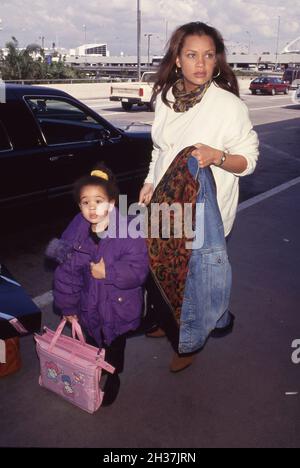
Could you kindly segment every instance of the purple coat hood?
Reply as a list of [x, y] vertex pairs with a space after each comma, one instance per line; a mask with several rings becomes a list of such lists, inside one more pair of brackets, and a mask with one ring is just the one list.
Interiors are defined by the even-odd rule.
[[[140, 323], [143, 304], [143, 285], [146, 280], [149, 269], [149, 262], [146, 242], [144, 238], [133, 239], [129, 237], [123, 239], [119, 235], [119, 212], [115, 207], [117, 234], [116, 238], [103, 238], [97, 246], [89, 235], [90, 225], [80, 213], [71, 222], [59, 240], [52, 241], [47, 250], [47, 255], [55, 259], [60, 263], [54, 274], [54, 302], [64, 315], [78, 315], [81, 324], [97, 342], [101, 346], [105, 344], [109, 345], [117, 336], [137, 328]], [[90, 271], [90, 262], [98, 263], [103, 257], [106, 269], [106, 278], [102, 280], [94, 279]], [[123, 222], [127, 226], [131, 219], [122, 217]]]

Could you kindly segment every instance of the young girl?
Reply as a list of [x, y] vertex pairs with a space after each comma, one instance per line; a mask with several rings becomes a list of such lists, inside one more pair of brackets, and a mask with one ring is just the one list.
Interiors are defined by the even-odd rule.
[[[123, 371], [126, 333], [137, 328], [140, 323], [143, 301], [143, 285], [148, 274], [148, 257], [145, 239], [118, 238], [119, 212], [115, 206], [118, 196], [118, 189], [115, 177], [109, 169], [103, 165], [99, 165], [91, 174], [82, 178], [75, 183], [74, 191], [75, 199], [81, 211], [72, 221], [59, 240], [52, 241], [47, 252], [48, 256], [56, 259], [60, 264], [55, 271], [54, 282], [54, 303], [69, 321], [78, 320], [86, 335], [87, 342], [95, 346], [106, 348], [106, 360], [117, 369], [113, 375], [108, 375], [104, 388], [104, 405], [112, 404], [118, 393], [120, 385], [119, 374]], [[114, 214], [116, 236], [110, 235], [109, 226]], [[124, 219], [128, 226], [129, 219]]]

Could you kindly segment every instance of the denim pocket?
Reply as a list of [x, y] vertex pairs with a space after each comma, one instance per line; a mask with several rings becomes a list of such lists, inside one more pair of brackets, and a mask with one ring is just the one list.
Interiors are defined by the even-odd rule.
[[210, 310], [210, 316], [215, 324], [216, 323], [228, 307], [231, 287], [231, 268], [226, 250], [219, 251], [208, 253], [204, 253], [202, 256], [202, 268], [203, 280], [205, 287], [205, 301], [207, 309]]
[[202, 254], [202, 262], [205, 264], [220, 266], [224, 265], [228, 261], [228, 257], [227, 252], [222, 250], [222, 251], [213, 252], [207, 253]]

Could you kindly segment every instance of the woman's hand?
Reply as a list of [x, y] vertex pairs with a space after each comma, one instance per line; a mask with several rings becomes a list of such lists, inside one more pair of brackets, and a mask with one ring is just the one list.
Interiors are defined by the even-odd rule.
[[105, 265], [103, 258], [101, 258], [100, 262], [96, 264], [92, 262], [90, 263], [91, 271], [92, 276], [96, 279], [104, 279], [106, 278], [106, 274]]
[[154, 189], [153, 184], [149, 183], [145, 183], [143, 187], [140, 192], [139, 200], [139, 204], [143, 204], [148, 205], [150, 202], [154, 192]]
[[67, 322], [71, 323], [75, 320], [76, 321], [78, 321], [78, 319], [77, 315], [67, 315], [69, 316], [65, 316], [65, 318], [67, 321]]
[[192, 156], [196, 157], [198, 161], [200, 169], [201, 168], [205, 168], [213, 164], [216, 165], [220, 164], [223, 153], [222, 151], [216, 149], [204, 144], [199, 143], [197, 144], [192, 145], [198, 149], [192, 151]]

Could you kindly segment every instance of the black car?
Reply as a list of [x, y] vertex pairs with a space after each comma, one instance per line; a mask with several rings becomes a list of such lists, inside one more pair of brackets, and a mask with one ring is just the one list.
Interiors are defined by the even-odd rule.
[[84, 104], [62, 91], [45, 87], [14, 85], [6, 85], [6, 101], [0, 104], [0, 210], [30, 204], [35, 200], [44, 201], [70, 193], [74, 181], [79, 177], [88, 173], [98, 161], [104, 161], [117, 175], [121, 192], [127, 194], [130, 200], [136, 200], [149, 166], [152, 147], [151, 134], [127, 132], [116, 128]]

